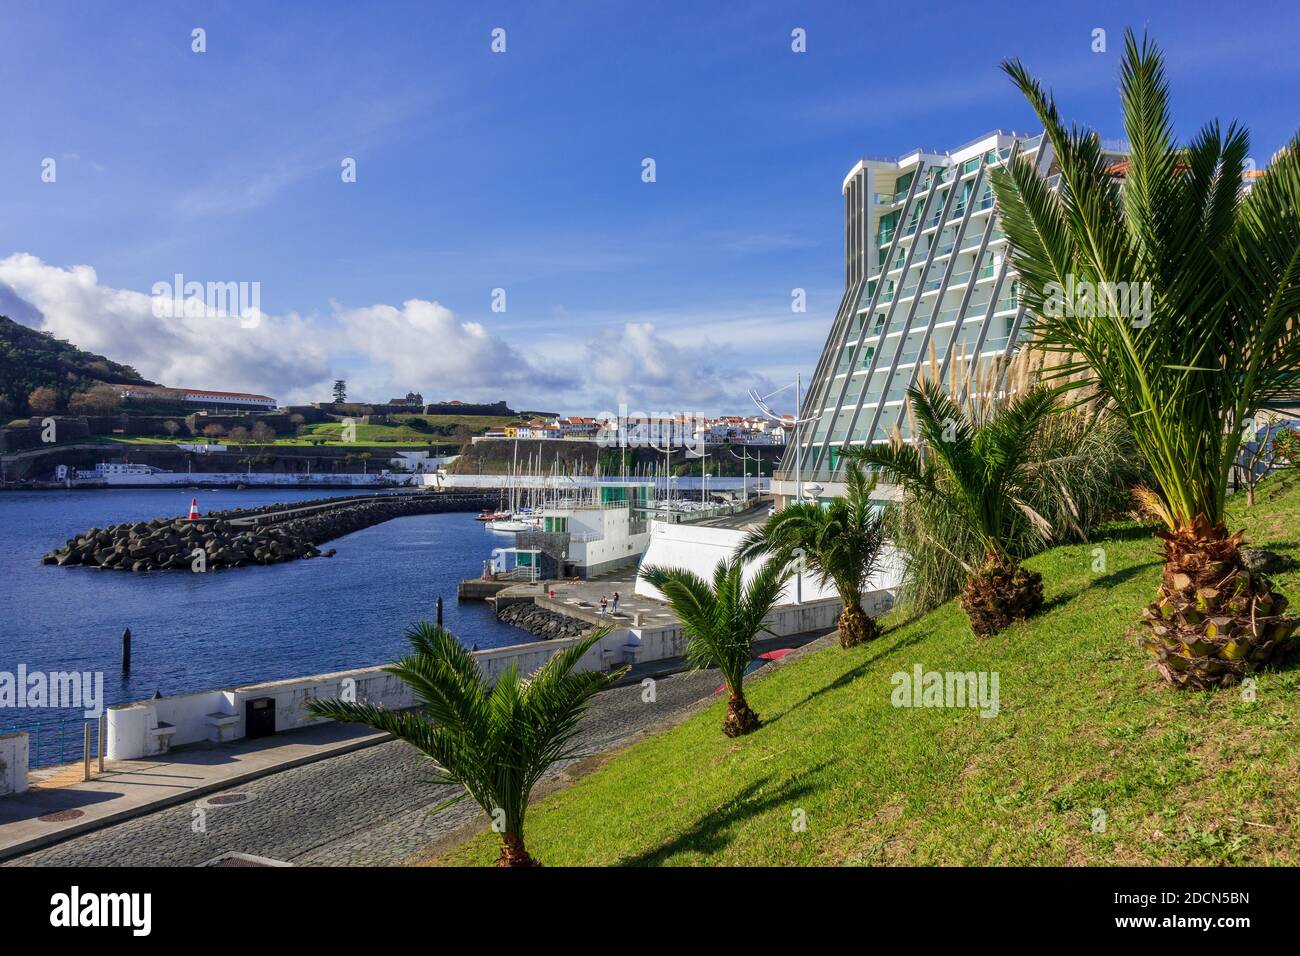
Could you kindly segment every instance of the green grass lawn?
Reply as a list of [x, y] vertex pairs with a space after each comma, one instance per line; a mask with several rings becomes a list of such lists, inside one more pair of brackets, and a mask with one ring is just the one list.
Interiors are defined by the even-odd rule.
[[[355, 442], [362, 444], [391, 443], [411, 443], [422, 444], [430, 441], [439, 442], [449, 442], [449, 437], [420, 431], [405, 425], [400, 426], [368, 424], [355, 424]], [[311, 437], [324, 438], [331, 442], [339, 442], [342, 435], [343, 423], [330, 422], [307, 426]]]
[[[458, 446], [445, 437], [426, 435], [403, 428], [399, 436], [395, 430], [375, 436], [366, 434], [366, 428], [376, 428], [380, 426], [358, 426], [356, 441], [348, 442], [339, 440], [335, 431], [334, 437], [318, 443], [321, 447], [352, 447], [374, 445], [391, 445], [393, 450], [428, 450], [431, 439], [436, 450], [445, 454], [454, 453]], [[94, 436], [77, 440], [81, 443], [172, 446], [178, 444], [203, 444], [202, 440], [191, 437], [121, 436]], [[281, 438], [266, 444], [232, 442], [225, 438], [216, 439], [211, 444], [233, 447], [237, 450], [243, 448], [254, 454], [263, 449], [274, 449], [278, 447], [315, 447], [317, 443], [306, 437]]]
[[[1058, 548], [1027, 562], [1044, 576], [1047, 606], [1040, 616], [988, 640], [976, 641], [955, 601], [914, 621], [888, 620], [884, 638], [851, 652], [832, 647], [773, 668], [748, 694], [765, 726], [735, 742], [722, 737], [720, 701], [678, 727], [611, 756], [597, 770], [531, 807], [525, 832], [531, 854], [548, 865], [670, 864], [674, 865], [939, 864], [1295, 864], [1300, 861], [1300, 671], [1294, 654], [1283, 670], [1257, 675], [1254, 701], [1244, 700], [1240, 686], [1215, 693], [1181, 693], [1162, 684], [1135, 643], [1139, 610], [1152, 596], [1159, 578], [1159, 542], [1146, 529], [1116, 526], [1091, 544]], [[891, 707], [892, 675], [918, 663], [928, 670], [998, 672], [1001, 712], [986, 719], [973, 710]], [[1300, 481], [1293, 472], [1267, 481], [1252, 512], [1234, 504], [1234, 526], [1245, 526], [1248, 541], [1300, 558]], [[497, 838], [486, 832], [433, 862], [488, 865], [497, 857]], [[1300, 572], [1274, 577], [1300, 614]]]
[[[458, 447], [458, 443], [448, 435], [422, 431], [407, 425], [355, 424], [355, 441], [341, 441], [343, 423], [331, 421], [306, 426], [304, 435], [277, 438], [270, 446], [308, 447], [323, 439], [326, 446], [391, 444], [408, 448], [427, 448], [430, 443], [448, 450]], [[404, 415], [403, 418], [420, 418], [432, 426], [467, 426], [473, 433], [478, 434], [516, 422], [517, 418], [506, 416]], [[203, 438], [179, 434], [174, 437], [164, 435], [150, 436], [105, 435], [89, 437], [78, 441], [140, 445], [202, 442]], [[216, 438], [213, 443], [226, 443], [228, 438]]]

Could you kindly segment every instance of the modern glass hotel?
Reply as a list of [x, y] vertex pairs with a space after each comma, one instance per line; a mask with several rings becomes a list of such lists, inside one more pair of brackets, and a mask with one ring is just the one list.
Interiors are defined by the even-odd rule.
[[797, 494], [796, 477], [802, 480], [804, 495], [826, 498], [842, 493], [840, 449], [889, 440], [896, 427], [909, 438], [906, 392], [934, 356], [941, 380], [948, 381], [950, 369], [969, 375], [974, 358], [1008, 356], [1030, 324], [1018, 302], [1016, 277], [1006, 258], [1006, 243], [991, 186], [990, 169], [1023, 154], [1049, 175], [1053, 172], [1051, 148], [1040, 136], [1027, 136], [996, 130], [946, 154], [916, 150], [897, 159], [862, 159], [850, 170], [842, 185], [845, 209], [845, 288], [835, 319], [800, 408], [799, 468], [790, 453], [772, 487], [782, 504]]

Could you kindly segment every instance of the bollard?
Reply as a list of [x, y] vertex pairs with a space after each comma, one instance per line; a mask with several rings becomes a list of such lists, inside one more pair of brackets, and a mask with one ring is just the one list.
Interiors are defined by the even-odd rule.
[[98, 721], [98, 771], [103, 774], [105, 767], [105, 746], [106, 724], [106, 715], [101, 714]]
[[88, 781], [91, 779], [90, 758], [91, 728], [89, 721], [83, 725], [84, 732], [83, 753], [84, 766], [83, 775], [83, 781]]
[[131, 633], [129, 628], [124, 630], [121, 641], [122, 665], [122, 669], [123, 673], [129, 673], [131, 668]]

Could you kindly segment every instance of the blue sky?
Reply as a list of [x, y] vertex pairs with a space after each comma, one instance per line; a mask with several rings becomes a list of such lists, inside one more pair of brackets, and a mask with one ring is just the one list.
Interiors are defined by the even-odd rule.
[[[625, 401], [642, 410], [740, 411], [750, 407], [744, 390], [810, 374], [842, 289], [840, 181], [861, 155], [896, 155], [918, 146], [948, 150], [994, 128], [1034, 129], [1027, 107], [996, 68], [1002, 57], [1019, 56], [1055, 90], [1066, 117], [1120, 136], [1116, 75], [1124, 26], [1146, 27], [1166, 50], [1179, 129], [1185, 137], [1209, 117], [1246, 122], [1260, 165], [1294, 132], [1300, 95], [1295, 6], [1255, 2], [1236, 19], [1205, 3], [970, 4], [758, 3], [58, 3], [8, 2], [0, 44], [0, 310], [127, 363], [168, 384], [249, 389], [292, 400], [324, 399], [327, 381], [347, 377], [354, 397], [381, 400], [414, 388], [430, 399], [506, 398], [513, 406], [595, 413]], [[146, 307], [150, 287], [181, 272], [190, 280], [259, 282], [263, 321], [253, 330], [227, 320], [154, 319]], [[791, 289], [807, 289], [808, 312], [791, 313]], [[807, 54], [790, 51], [793, 28], [807, 30]], [[1107, 30], [1107, 53], [1091, 52], [1092, 29]], [[655, 158], [657, 182], [641, 182], [642, 158]], [[506, 53], [490, 51], [492, 29], [506, 29]], [[357, 182], [341, 182], [340, 162], [356, 159]], [[43, 159], [56, 159], [57, 182], [41, 182]], [[191, 51], [193, 28], [206, 30], [206, 53]], [[491, 311], [493, 288], [506, 290], [506, 312]]]

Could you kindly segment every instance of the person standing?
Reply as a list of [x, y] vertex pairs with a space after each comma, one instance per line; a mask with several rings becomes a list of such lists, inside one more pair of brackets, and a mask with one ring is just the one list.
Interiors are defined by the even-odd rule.
[[605, 616], [608, 604], [608, 600], [606, 596], [602, 595], [600, 600], [599, 611], [600, 618]]
[[618, 612], [620, 597], [619, 592], [615, 591], [612, 596], [612, 613], [617, 614]]

